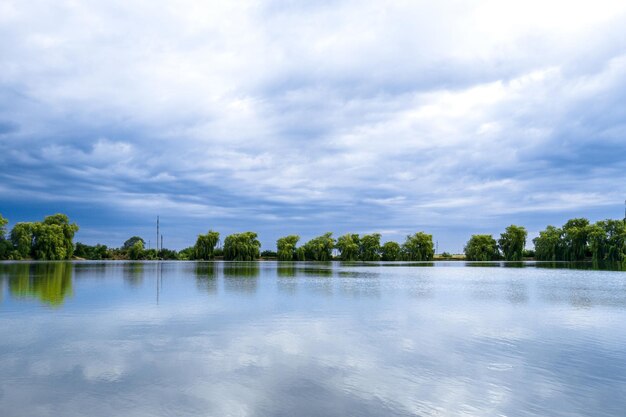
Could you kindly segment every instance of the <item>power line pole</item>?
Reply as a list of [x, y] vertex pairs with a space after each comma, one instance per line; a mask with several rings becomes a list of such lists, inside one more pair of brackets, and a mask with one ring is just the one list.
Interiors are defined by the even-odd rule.
[[157, 216], [157, 234], [156, 247], [157, 253], [159, 250], [159, 238], [160, 234], [159, 227], [159, 216]]

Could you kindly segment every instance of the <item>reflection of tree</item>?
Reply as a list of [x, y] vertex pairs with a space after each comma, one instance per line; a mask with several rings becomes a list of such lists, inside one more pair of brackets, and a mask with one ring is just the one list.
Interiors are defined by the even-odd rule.
[[125, 263], [123, 271], [123, 278], [125, 282], [129, 285], [133, 287], [137, 287], [141, 285], [143, 281], [144, 273], [144, 264], [139, 262], [134, 262], [132, 263]]
[[292, 263], [284, 263], [282, 262], [278, 264], [277, 271], [277, 275], [280, 277], [291, 278], [296, 276], [296, 268], [294, 264]]
[[224, 285], [225, 291], [252, 293], [256, 292], [257, 288], [257, 279], [260, 272], [258, 262], [235, 262], [231, 263], [223, 263]]
[[196, 285], [199, 290], [203, 290], [214, 294], [217, 290], [217, 275], [216, 271], [217, 267], [215, 262], [198, 262], [195, 266]]
[[69, 263], [53, 263], [29, 264], [13, 264], [7, 265], [9, 278], [9, 290], [12, 296], [23, 298], [37, 298], [42, 302], [53, 306], [57, 306], [61, 305], [66, 297], [72, 294], [72, 265]]

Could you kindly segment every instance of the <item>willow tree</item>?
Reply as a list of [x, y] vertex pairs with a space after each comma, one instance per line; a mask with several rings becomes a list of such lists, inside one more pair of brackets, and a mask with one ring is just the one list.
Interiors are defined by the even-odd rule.
[[28, 258], [32, 256], [33, 238], [34, 227], [35, 223], [27, 222], [19, 222], [13, 226], [10, 234], [10, 238], [16, 253], [19, 258], [24, 259]]
[[585, 259], [588, 241], [589, 225], [589, 220], [582, 218], [575, 218], [567, 221], [562, 227], [566, 259], [572, 261], [581, 261]]
[[[57, 259], [69, 259], [73, 256], [74, 248], [73, 239], [75, 234], [79, 228], [75, 223], [70, 223], [68, 216], [64, 214], [59, 213], [51, 215], [44, 218], [43, 225], [40, 229], [45, 233], [59, 233], [60, 229], [61, 236], [56, 238], [62, 238], [62, 248], [55, 248]], [[35, 244], [37, 244], [37, 234], [35, 234]], [[62, 253], [64, 256], [60, 257]]]
[[0, 214], [0, 240], [1, 240], [5, 239], [6, 233], [6, 225], [8, 224], [8, 220], [1, 215], [3, 214]]
[[250, 261], [258, 259], [260, 256], [260, 250], [261, 244], [257, 237], [257, 233], [251, 232], [242, 232], [244, 233], [233, 234], [225, 237], [223, 251], [225, 260], [246, 261]]
[[298, 235], [287, 235], [289, 236], [282, 237], [277, 240], [277, 259], [280, 261], [291, 261], [298, 260], [298, 250], [296, 246], [300, 238]]
[[198, 235], [196, 242], [193, 248], [193, 258], [199, 260], [210, 260], [214, 258], [214, 250], [219, 241], [219, 232], [209, 230], [207, 234], [202, 234]]
[[360, 240], [359, 254], [359, 258], [363, 261], [377, 261], [381, 259], [381, 248], [380, 243], [381, 235], [377, 233], [372, 233], [374, 234], [363, 235]]
[[328, 232], [323, 235], [310, 240], [303, 245], [303, 251], [306, 260], [317, 261], [327, 261], [332, 260], [332, 251], [335, 246], [335, 241], [332, 237], [332, 232]]
[[341, 260], [346, 261], [354, 261], [359, 259], [359, 251], [360, 247], [359, 242], [359, 234], [346, 234], [338, 238], [335, 246], [340, 252]]
[[624, 260], [624, 254], [626, 242], [626, 226], [623, 221], [607, 219], [608, 220], [599, 221], [588, 227], [588, 242], [592, 257], [592, 261], [595, 263], [606, 261], [611, 262], [620, 262]]
[[384, 261], [397, 261], [401, 260], [401, 247], [397, 242], [389, 241], [384, 244], [381, 249], [382, 259]]
[[513, 225], [511, 225], [506, 228], [504, 233], [501, 234], [498, 242], [500, 249], [502, 252], [505, 260], [510, 261], [521, 261], [523, 257], [523, 252], [526, 244], [527, 232], [524, 227]]
[[6, 219], [0, 214], [0, 260], [6, 259], [9, 257], [10, 253], [13, 249], [12, 245], [10, 241], [6, 240], [6, 225], [8, 224], [8, 220]]
[[562, 260], [564, 252], [563, 231], [559, 228], [549, 225], [545, 230], [539, 232], [539, 236], [532, 240], [535, 246], [535, 259], [542, 261], [553, 261]]
[[467, 243], [464, 249], [466, 259], [470, 261], [490, 261], [497, 260], [501, 257], [498, 249], [498, 245], [495, 239], [490, 234], [476, 234], [478, 235], [473, 235]]
[[425, 261], [432, 260], [434, 256], [434, 246], [432, 238], [432, 235], [421, 232], [419, 232], [412, 235], [408, 235], [401, 248], [401, 256], [403, 260], [410, 261]]

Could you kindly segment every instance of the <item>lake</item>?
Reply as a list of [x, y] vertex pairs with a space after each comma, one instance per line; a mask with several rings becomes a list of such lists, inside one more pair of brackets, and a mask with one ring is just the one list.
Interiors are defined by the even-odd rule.
[[433, 264], [248, 263], [208, 262], [78, 262], [74, 263], [0, 263], [0, 413], [1, 417], [155, 416], [624, 416], [626, 411], [626, 272], [549, 268], [533, 263], [508, 268], [505, 263], [475, 264], [440, 262]]

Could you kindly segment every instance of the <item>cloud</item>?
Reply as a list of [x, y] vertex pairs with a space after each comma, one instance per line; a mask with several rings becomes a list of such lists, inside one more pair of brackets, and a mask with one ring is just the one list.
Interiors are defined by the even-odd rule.
[[[624, 2], [484, 2], [472, 6], [464, 3], [319, 1], [305, 5], [288, 1], [245, 1], [220, 5], [187, 0], [174, 7], [163, 1], [147, 4], [122, 2], [3, 2], [0, 25], [0, 148], [2, 213], [11, 219], [23, 219], [18, 207], [25, 201], [46, 203], [47, 211], [64, 209], [88, 230], [110, 226], [71, 207], [78, 202], [135, 227], [148, 227], [144, 220], [159, 213], [170, 216], [173, 236], [181, 247], [191, 243], [196, 225], [230, 231], [243, 228], [259, 230], [267, 247], [281, 234], [298, 231], [306, 238], [329, 229], [337, 232], [435, 227], [444, 245], [462, 246], [457, 235], [479, 230], [497, 234], [507, 223], [525, 221], [531, 229], [575, 215], [617, 217], [626, 187], [616, 180], [624, 171], [626, 41], [620, 36], [626, 17]], [[78, 236], [90, 242], [96, 236]]]

